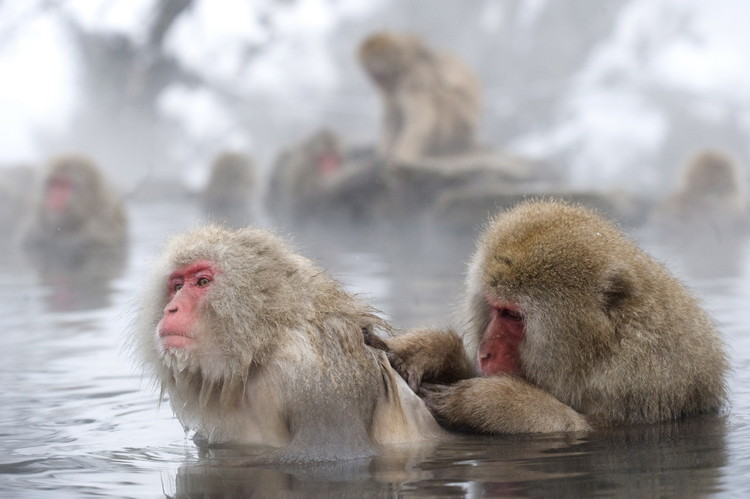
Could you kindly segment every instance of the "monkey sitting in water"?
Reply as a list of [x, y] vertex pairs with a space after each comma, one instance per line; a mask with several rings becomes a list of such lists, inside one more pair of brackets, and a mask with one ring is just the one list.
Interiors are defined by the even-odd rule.
[[143, 299], [133, 337], [141, 359], [169, 396], [172, 407], [181, 423], [211, 444], [251, 444], [277, 448], [273, 455], [287, 459], [329, 460], [367, 456], [383, 445], [433, 440], [443, 433], [426, 407], [391, 368], [383, 352], [366, 346], [363, 339], [377, 330], [388, 331], [390, 326], [376, 315], [372, 309], [344, 291], [339, 283], [267, 231], [251, 228], [234, 231], [208, 225], [172, 239], [157, 266], [150, 287]]
[[728, 365], [723, 343], [712, 321], [689, 291], [660, 264], [638, 248], [610, 222], [584, 208], [553, 201], [524, 202], [494, 219], [481, 237], [469, 266], [466, 281], [462, 338], [451, 331], [417, 331], [370, 343], [386, 350], [393, 365], [428, 404], [439, 421], [450, 427], [489, 433], [520, 433], [578, 431], [631, 423], [653, 423], [718, 409], [725, 400], [725, 377]]
[[72, 154], [60, 156], [52, 160], [44, 172], [40, 191], [27, 225], [22, 235], [22, 242], [25, 249], [53, 254], [59, 258], [68, 253], [79, 253], [94, 249], [109, 250], [122, 249], [127, 240], [127, 221], [121, 201], [109, 188], [99, 167], [87, 156]]

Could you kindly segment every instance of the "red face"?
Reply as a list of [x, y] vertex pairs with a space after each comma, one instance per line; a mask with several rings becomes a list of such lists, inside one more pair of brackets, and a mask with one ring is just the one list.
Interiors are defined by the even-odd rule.
[[320, 173], [324, 176], [330, 176], [338, 172], [341, 166], [342, 161], [340, 156], [334, 152], [323, 152], [317, 158], [317, 162]]
[[521, 374], [519, 347], [525, 335], [525, 319], [517, 303], [500, 301], [487, 296], [487, 302], [489, 307], [490, 321], [481, 340], [478, 351], [478, 360], [481, 371], [484, 375], [489, 375], [505, 373], [510, 374]]
[[206, 260], [202, 260], [177, 269], [168, 278], [169, 301], [164, 310], [164, 314], [157, 328], [163, 347], [178, 349], [189, 347], [195, 342], [196, 326], [199, 322], [200, 306], [206, 294], [213, 284], [216, 273], [215, 263]]
[[51, 177], [47, 183], [45, 202], [45, 207], [48, 213], [55, 214], [61, 214], [65, 212], [70, 202], [74, 189], [73, 184], [71, 180], [63, 177]]

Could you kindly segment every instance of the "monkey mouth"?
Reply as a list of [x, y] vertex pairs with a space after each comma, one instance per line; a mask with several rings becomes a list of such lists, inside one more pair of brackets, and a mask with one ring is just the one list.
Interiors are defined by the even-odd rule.
[[159, 337], [160, 337], [162, 346], [167, 349], [181, 349], [189, 346], [195, 342], [192, 337], [182, 333], [176, 333], [160, 329], [158, 333]]

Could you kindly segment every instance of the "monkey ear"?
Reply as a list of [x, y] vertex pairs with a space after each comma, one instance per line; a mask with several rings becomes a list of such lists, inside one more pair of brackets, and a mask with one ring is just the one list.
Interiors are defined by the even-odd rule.
[[605, 271], [601, 281], [601, 293], [603, 300], [603, 306], [607, 312], [619, 309], [624, 302], [636, 294], [636, 281], [632, 275], [631, 270], [625, 267], [617, 267], [610, 268]]

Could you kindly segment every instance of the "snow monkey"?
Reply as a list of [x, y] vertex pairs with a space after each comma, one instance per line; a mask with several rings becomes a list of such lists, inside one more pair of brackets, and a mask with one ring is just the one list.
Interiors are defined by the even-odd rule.
[[383, 351], [366, 346], [364, 337], [391, 328], [368, 306], [343, 290], [340, 284], [307, 259], [293, 252], [288, 245], [270, 232], [250, 227], [234, 231], [210, 224], [171, 239], [156, 266], [151, 288], [144, 296], [134, 329], [136, 352], [161, 385], [181, 423], [211, 444], [248, 444], [274, 448], [273, 455], [287, 459], [330, 460], [371, 455], [382, 445], [435, 440], [443, 433], [427, 408], [390, 366]]
[[238, 228], [250, 223], [254, 219], [253, 206], [257, 180], [256, 165], [250, 157], [242, 153], [226, 151], [217, 156], [212, 164], [209, 180], [202, 194], [201, 201], [203, 212], [210, 218]]
[[44, 172], [37, 199], [27, 225], [22, 235], [23, 246], [32, 252], [65, 259], [83, 258], [93, 251], [120, 251], [127, 242], [127, 220], [121, 199], [109, 188], [99, 167], [85, 155], [70, 154], [54, 158]]
[[489, 433], [521, 433], [579, 431], [631, 423], [653, 423], [718, 409], [725, 399], [725, 376], [728, 364], [722, 341], [711, 319], [688, 290], [661, 265], [624, 236], [613, 224], [587, 209], [556, 201], [527, 201], [495, 217], [482, 235], [467, 270], [462, 338], [450, 331], [423, 330], [377, 341], [387, 351], [393, 365], [425, 400], [439, 421], [447, 426]]
[[469, 151], [476, 146], [476, 131], [480, 115], [482, 89], [478, 77], [458, 58], [431, 48], [413, 34], [382, 31], [371, 35], [362, 42], [359, 51], [360, 62], [381, 94], [383, 101], [383, 117], [381, 135], [378, 150], [382, 156], [397, 161], [410, 162], [425, 156], [439, 156], [460, 154]]

